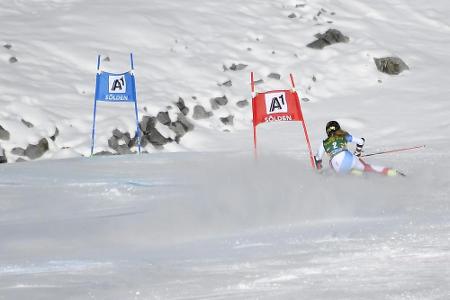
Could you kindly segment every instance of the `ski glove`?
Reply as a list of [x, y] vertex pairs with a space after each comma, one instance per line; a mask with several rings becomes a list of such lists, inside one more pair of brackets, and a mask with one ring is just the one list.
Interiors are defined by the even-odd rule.
[[356, 147], [354, 154], [355, 156], [360, 157], [361, 155], [363, 146], [365, 142], [365, 139], [364, 138], [360, 138], [364, 141], [363, 142], [362, 144], [357, 144]]
[[321, 159], [317, 159], [315, 155], [314, 158], [314, 159], [316, 167], [318, 170], [322, 169], [322, 161]]

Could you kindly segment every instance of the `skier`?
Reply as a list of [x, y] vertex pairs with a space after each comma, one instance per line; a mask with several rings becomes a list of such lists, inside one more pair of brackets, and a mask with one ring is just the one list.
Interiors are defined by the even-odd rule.
[[[329, 121], [326, 126], [326, 132], [328, 137], [322, 142], [314, 159], [315, 160], [316, 168], [320, 170], [322, 167], [322, 158], [325, 152], [330, 156], [330, 165], [335, 172], [343, 174], [350, 173], [359, 175], [365, 172], [373, 172], [388, 176], [404, 175], [404, 174], [394, 169], [385, 167], [371, 165], [365, 162], [360, 157], [366, 139], [356, 137], [341, 129], [340, 124], [336, 121]], [[353, 154], [347, 149], [347, 143], [356, 143], [356, 148]]]

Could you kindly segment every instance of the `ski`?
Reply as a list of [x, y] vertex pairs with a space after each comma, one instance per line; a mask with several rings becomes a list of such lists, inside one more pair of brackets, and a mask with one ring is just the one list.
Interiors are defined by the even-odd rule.
[[406, 174], [398, 170], [396, 170], [397, 174], [401, 176], [406, 177]]

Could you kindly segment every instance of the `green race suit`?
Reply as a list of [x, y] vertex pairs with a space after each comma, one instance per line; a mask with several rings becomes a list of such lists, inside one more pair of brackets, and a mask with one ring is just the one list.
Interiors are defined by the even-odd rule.
[[348, 134], [344, 135], [336, 135], [329, 137], [323, 141], [323, 146], [325, 150], [325, 152], [331, 156], [333, 156], [342, 151], [347, 149], [347, 143], [352, 141], [352, 136]]

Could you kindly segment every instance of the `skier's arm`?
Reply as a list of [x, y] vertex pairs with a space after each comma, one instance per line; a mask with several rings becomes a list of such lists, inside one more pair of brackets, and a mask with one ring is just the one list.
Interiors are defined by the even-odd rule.
[[315, 162], [316, 168], [320, 170], [322, 167], [322, 158], [325, 152], [325, 147], [324, 149], [323, 143], [321, 143], [317, 152], [316, 156], [314, 156], [314, 160]]
[[361, 155], [362, 149], [364, 145], [365, 141], [365, 139], [364, 138], [360, 138], [352, 136], [353, 135], [348, 134], [346, 137], [347, 141], [350, 142], [354, 143], [356, 144], [356, 148], [354, 154], [358, 157], [362, 156]]

